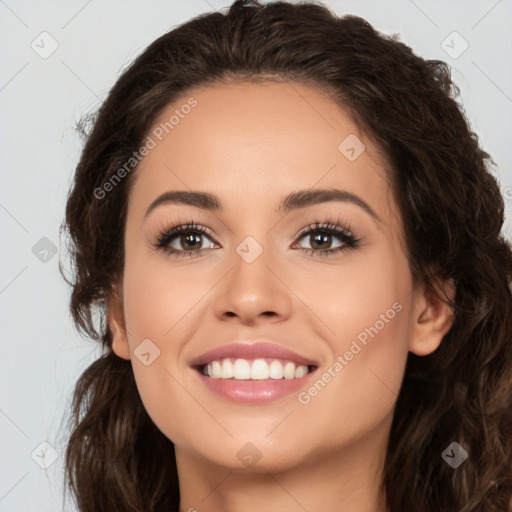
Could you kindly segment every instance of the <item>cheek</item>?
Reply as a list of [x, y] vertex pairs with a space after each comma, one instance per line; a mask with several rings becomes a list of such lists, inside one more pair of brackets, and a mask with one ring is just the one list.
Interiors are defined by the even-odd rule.
[[316, 304], [316, 311], [330, 332], [327, 338], [331, 358], [326, 363], [326, 368], [320, 372], [313, 386], [304, 390], [299, 400], [315, 419], [315, 425], [322, 417], [326, 424], [332, 424], [332, 438], [356, 436], [373, 427], [393, 410], [402, 381], [407, 357], [410, 331], [410, 299], [411, 282], [406, 259], [381, 257], [363, 265], [350, 265], [326, 281], [321, 293], [311, 295], [308, 304]]
[[[148, 258], [133, 251], [126, 257], [123, 287], [124, 291], [124, 310], [133, 371], [138, 390], [145, 409], [153, 421], [167, 437], [173, 440], [182, 438], [185, 424], [189, 434], [199, 412], [190, 405], [191, 399], [184, 389], [181, 353], [200, 321], [201, 299], [213, 285], [198, 276], [191, 275], [191, 271], [182, 266], [172, 269], [170, 264], [163, 258]], [[176, 421], [178, 409], [180, 421]]]
[[199, 277], [194, 275], [189, 268], [168, 261], [163, 257], [150, 257], [143, 254], [139, 257], [135, 255], [127, 259], [125, 266], [124, 291], [124, 309], [127, 329], [132, 351], [144, 338], [149, 338], [155, 341], [161, 350], [172, 348], [175, 353], [180, 347], [174, 343], [169, 347], [169, 340], [182, 339], [177, 335], [189, 321], [189, 315], [194, 315], [194, 309], [208, 289], [208, 283]]
[[303, 389], [298, 396], [299, 410], [295, 417], [300, 419], [303, 432], [319, 432], [324, 440], [321, 444], [332, 449], [346, 444], [351, 445], [379, 430], [384, 423], [390, 422], [403, 378], [407, 354], [407, 342], [409, 330], [407, 318], [407, 307], [400, 302], [386, 296], [383, 301], [367, 302], [366, 308], [350, 310], [347, 306], [343, 316], [338, 317], [337, 336], [330, 338], [330, 346], [333, 355], [308, 388]]
[[[406, 350], [408, 343], [408, 308], [412, 284], [407, 261], [400, 255], [394, 256], [391, 250], [374, 251], [361, 257], [354, 255], [347, 264], [335, 269], [311, 271], [301, 292], [330, 333], [328, 340], [333, 353], [342, 354], [350, 350], [353, 342], [357, 342], [361, 348], [358, 359], [364, 359], [363, 353], [374, 352], [381, 357], [389, 350], [393, 352]], [[353, 352], [359, 351], [355, 345]]]

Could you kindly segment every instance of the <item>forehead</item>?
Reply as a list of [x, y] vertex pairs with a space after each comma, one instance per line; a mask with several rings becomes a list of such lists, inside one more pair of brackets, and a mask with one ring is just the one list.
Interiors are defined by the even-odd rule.
[[167, 189], [210, 191], [235, 209], [246, 208], [248, 203], [275, 208], [280, 199], [291, 191], [306, 188], [342, 188], [359, 195], [363, 195], [381, 211], [389, 201], [387, 180], [383, 162], [369, 139], [363, 135], [342, 107], [321, 90], [295, 82], [239, 82], [217, 84], [200, 89], [192, 89], [162, 110], [148, 133], [155, 145], [144, 158], [137, 168], [131, 201], [149, 203], [154, 197]]

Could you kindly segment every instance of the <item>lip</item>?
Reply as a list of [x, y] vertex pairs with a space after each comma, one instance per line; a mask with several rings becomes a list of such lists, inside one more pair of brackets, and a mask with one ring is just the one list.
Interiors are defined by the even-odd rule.
[[252, 404], [264, 403], [274, 401], [285, 397], [290, 394], [295, 393], [309, 385], [309, 381], [312, 375], [316, 374], [316, 370], [313, 370], [301, 378], [273, 380], [272, 379], [259, 381], [255, 380], [213, 379], [203, 375], [198, 371], [194, 370], [195, 374], [208, 389], [219, 396], [233, 402]]
[[302, 356], [280, 345], [270, 342], [249, 343], [241, 341], [241, 342], [225, 345], [211, 350], [192, 360], [190, 366], [195, 368], [210, 363], [215, 360], [220, 360], [226, 358], [238, 358], [249, 359], [268, 358], [283, 359], [294, 362], [297, 365], [313, 366], [318, 367], [317, 362]]
[[[298, 391], [303, 387], [307, 386], [312, 374], [314, 374], [318, 366], [318, 362], [300, 355], [286, 348], [271, 342], [248, 343], [243, 341], [237, 343], [229, 344], [211, 350], [194, 359], [190, 363], [197, 377], [209, 390], [221, 397], [233, 402], [252, 404], [263, 403], [277, 400]], [[242, 358], [247, 360], [262, 358], [282, 359], [293, 362], [297, 365], [304, 365], [310, 367], [310, 372], [303, 377], [291, 379], [246, 380], [226, 379], [213, 379], [202, 374], [201, 369], [204, 365], [225, 358]]]

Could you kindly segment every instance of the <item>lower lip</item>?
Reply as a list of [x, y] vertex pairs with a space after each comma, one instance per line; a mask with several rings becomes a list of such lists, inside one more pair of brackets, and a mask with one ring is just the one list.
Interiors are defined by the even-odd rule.
[[208, 389], [220, 396], [234, 402], [247, 403], [263, 403], [277, 400], [298, 391], [305, 386], [308, 379], [316, 370], [316, 369], [300, 378], [289, 379], [247, 380], [223, 379], [215, 379], [205, 376], [197, 370], [194, 370], [197, 375]]

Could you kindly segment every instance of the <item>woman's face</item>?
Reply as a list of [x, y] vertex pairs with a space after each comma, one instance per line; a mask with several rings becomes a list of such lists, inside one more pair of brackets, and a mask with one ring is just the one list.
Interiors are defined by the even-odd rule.
[[[296, 83], [255, 83], [237, 82], [194, 91], [165, 108], [149, 132], [148, 153], [137, 168], [129, 198], [125, 236], [125, 264], [121, 290], [122, 308], [109, 308], [109, 321], [114, 334], [114, 351], [121, 357], [131, 359], [140, 396], [149, 415], [180, 453], [226, 467], [282, 469], [337, 453], [362, 452], [363, 446], [384, 446], [409, 349], [427, 353], [437, 344], [417, 333], [420, 315], [428, 309], [419, 288], [414, 289], [401, 232], [401, 223], [381, 159], [370, 141], [332, 100], [319, 91]], [[178, 192], [214, 195], [216, 200], [173, 201], [169, 193]], [[172, 228], [189, 223], [196, 225], [182, 233], [166, 235]]]

